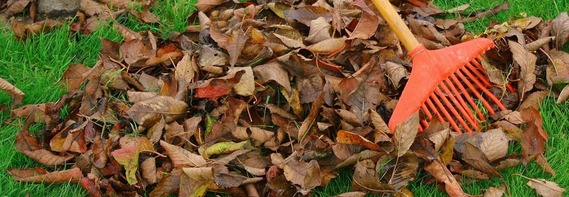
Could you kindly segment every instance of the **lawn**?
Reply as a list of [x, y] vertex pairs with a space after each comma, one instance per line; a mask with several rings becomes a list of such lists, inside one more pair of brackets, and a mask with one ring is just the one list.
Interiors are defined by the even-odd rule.
[[[0, 55], [0, 77], [9, 81], [26, 93], [24, 104], [28, 104], [54, 101], [61, 96], [64, 92], [56, 82], [69, 64], [73, 63], [82, 63], [88, 65], [94, 65], [98, 58], [98, 53], [101, 47], [99, 38], [102, 37], [116, 41], [120, 41], [121, 37], [112, 27], [105, 27], [89, 35], [71, 35], [68, 26], [64, 26], [54, 31], [36, 36], [23, 42], [16, 40], [10, 30], [0, 28]], [[558, 174], [555, 178], [543, 172], [537, 165], [532, 163], [527, 166], [520, 166], [501, 172], [503, 179], [495, 178], [489, 181], [476, 182], [465, 186], [466, 192], [472, 194], [480, 194], [482, 190], [492, 186], [499, 186], [505, 183], [511, 196], [536, 196], [535, 191], [526, 185], [527, 180], [513, 174], [521, 174], [528, 177], [542, 178], [556, 182], [563, 188], [569, 188], [569, 177], [563, 174], [569, 170], [569, 165], [564, 159], [569, 157], [569, 149], [566, 148], [569, 143], [569, 138], [567, 131], [569, 124], [569, 102], [557, 105], [553, 99], [547, 99], [542, 102], [541, 113], [543, 117], [545, 130], [549, 132], [550, 137], [546, 153], [546, 157]], [[10, 168], [18, 168], [39, 166], [34, 161], [17, 152], [14, 147], [14, 138], [19, 129], [17, 121], [12, 121], [10, 125], [4, 124], [0, 126], [0, 134], [3, 138], [0, 144], [0, 153], [3, 157], [0, 163], [0, 196], [24, 196], [28, 193], [32, 196], [84, 196], [85, 192], [78, 185], [64, 184], [55, 185], [29, 184], [13, 181], [3, 169]], [[510, 0], [510, 9], [494, 16], [466, 24], [467, 30], [479, 33], [484, 31], [485, 27], [493, 20], [500, 22], [518, 18], [522, 15], [543, 17], [545, 19], [551, 19], [557, 16], [560, 12], [569, 11], [569, 2], [564, 0]], [[187, 23], [184, 19], [193, 11], [190, 1], [178, 0], [164, 0], [156, 4], [153, 12], [161, 17], [161, 23], [155, 26], [141, 25], [132, 18], [119, 18], [118, 21], [136, 31], [147, 30], [158, 32], [163, 36], [167, 36], [171, 31], [183, 31]], [[327, 187], [318, 189], [313, 193], [317, 196], [329, 196], [348, 191], [351, 185], [351, 176], [350, 169], [343, 169], [338, 177]], [[471, 4], [470, 10], [476, 10], [493, 7], [504, 2], [503, 0], [436, 0], [435, 4], [444, 9], [455, 7], [467, 3]], [[418, 196], [446, 196], [443, 192], [432, 185], [421, 184], [424, 174], [419, 174], [419, 179], [413, 182], [408, 188]], [[6, 104], [10, 102], [9, 95], [0, 92], [0, 104]], [[9, 112], [0, 112], [0, 121], [5, 123], [9, 116]], [[512, 147], [512, 151], [519, 152], [520, 147]], [[564, 51], [569, 51], [567, 45]]]

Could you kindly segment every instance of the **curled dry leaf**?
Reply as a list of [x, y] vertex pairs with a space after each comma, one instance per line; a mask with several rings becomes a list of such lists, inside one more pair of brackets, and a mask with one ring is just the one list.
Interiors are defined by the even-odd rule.
[[398, 88], [400, 80], [406, 77], [408, 77], [408, 75], [407, 71], [402, 65], [388, 61], [386, 64], [386, 66], [387, 74], [390, 80], [394, 87], [394, 88]]
[[7, 172], [17, 181], [37, 183], [43, 183], [48, 184], [69, 182], [78, 183], [83, 178], [83, 174], [79, 168], [75, 167], [67, 170], [48, 172], [44, 170], [35, 168], [29, 169], [8, 169]]
[[7, 81], [1, 78], [0, 79], [0, 89], [5, 91], [12, 97], [14, 101], [13, 100], [12, 106], [19, 105], [22, 101], [25, 94], [20, 90]]
[[565, 101], [569, 98], [569, 85], [566, 85], [562, 90], [559, 95], [556, 102], [559, 104], [564, 102]]
[[339, 52], [347, 46], [346, 39], [344, 38], [332, 38], [330, 39], [324, 40], [315, 44], [308, 46], [307, 49], [314, 53], [319, 54], [330, 54]]

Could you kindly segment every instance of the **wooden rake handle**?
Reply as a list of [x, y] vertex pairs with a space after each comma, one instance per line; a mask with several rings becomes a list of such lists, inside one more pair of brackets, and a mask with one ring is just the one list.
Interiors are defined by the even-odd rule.
[[371, 0], [374, 4], [377, 9], [383, 17], [387, 22], [390, 27], [401, 41], [406, 49], [410, 52], [421, 44], [418, 41], [393, 7], [389, 0]]

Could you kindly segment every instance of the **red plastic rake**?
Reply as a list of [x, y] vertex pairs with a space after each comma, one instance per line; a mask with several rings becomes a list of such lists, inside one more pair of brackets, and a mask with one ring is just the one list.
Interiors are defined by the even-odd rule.
[[473, 98], [477, 98], [491, 115], [495, 113], [489, 101], [495, 103], [501, 110], [505, 110], [503, 104], [487, 89], [491, 84], [487, 78], [484, 69], [481, 65], [481, 54], [494, 46], [492, 40], [480, 38], [438, 50], [428, 50], [420, 44], [391, 5], [388, 0], [372, 0], [376, 7], [409, 52], [413, 65], [410, 77], [389, 122], [389, 127], [393, 132], [395, 127], [403, 122], [420, 108], [427, 117], [421, 121], [421, 129], [428, 127], [427, 120], [436, 116], [440, 120], [449, 122], [455, 131], [461, 132], [460, 126], [468, 132], [478, 129], [480, 121], [484, 121], [484, 117]]

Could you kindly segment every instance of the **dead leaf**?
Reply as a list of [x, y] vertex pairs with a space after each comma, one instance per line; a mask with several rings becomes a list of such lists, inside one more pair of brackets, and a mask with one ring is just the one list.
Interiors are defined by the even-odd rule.
[[418, 112], [414, 113], [414, 114], [399, 125], [397, 125], [395, 129], [393, 138], [392, 139], [397, 151], [397, 156], [400, 157], [404, 155], [409, 149], [413, 143], [418, 132], [419, 122], [419, 116]]
[[561, 197], [566, 190], [560, 187], [554, 182], [548, 181], [544, 179], [525, 178], [529, 180], [530, 181], [526, 184], [530, 187], [534, 189], [540, 196], [547, 197]]
[[346, 40], [345, 38], [333, 38], [325, 40], [324, 40], [315, 44], [308, 46], [307, 49], [314, 53], [319, 54], [328, 54], [335, 53], [347, 47]]
[[462, 190], [461, 186], [454, 177], [448, 169], [439, 162], [435, 161], [433, 161], [425, 166], [424, 169], [430, 174], [438, 181], [445, 184], [445, 189], [446, 193], [450, 196], [469, 196]]
[[464, 161], [472, 166], [476, 169], [488, 174], [496, 176], [500, 176], [498, 172], [494, 169], [495, 168], [488, 163], [490, 163], [488, 159], [482, 151], [474, 145], [466, 141], [465, 145], [465, 149], [462, 158]]
[[291, 160], [284, 165], [283, 169], [286, 179], [290, 181], [294, 184], [300, 185], [303, 189], [310, 190], [316, 187], [321, 185], [320, 168], [316, 160], [312, 160], [307, 163], [301, 161]]
[[12, 106], [14, 106], [19, 105], [22, 101], [25, 94], [20, 90], [16, 87], [11, 84], [7, 81], [1, 78], [0, 79], [0, 89], [5, 91], [11, 96], [14, 101], [13, 100]]
[[204, 196], [207, 190], [210, 185], [214, 184], [214, 176], [212, 167], [202, 167], [200, 168], [183, 168], [183, 173], [181, 176], [179, 184], [180, 184], [180, 188], [179, 195], [182, 196]]
[[16, 137], [16, 149], [20, 152], [29, 157], [33, 159], [37, 162], [43, 165], [61, 165], [74, 158], [74, 155], [67, 154], [65, 155], [57, 155], [43, 148], [39, 143], [36, 137], [26, 131], [20, 131]]
[[393, 187], [391, 185], [381, 182], [380, 179], [381, 179], [375, 168], [376, 167], [375, 163], [371, 160], [367, 159], [368, 160], [359, 161], [355, 166], [354, 175], [353, 173], [352, 191], [358, 191], [371, 192], [377, 194], [386, 192], [393, 191]]
[[297, 9], [291, 10], [285, 10], [284, 13], [284, 17], [294, 19], [308, 26], [310, 26], [311, 21], [315, 20], [320, 17], [322, 17], [328, 20], [328, 22], [331, 18], [331, 12], [325, 8], [324, 7], [316, 6], [305, 6]]
[[253, 71], [251, 67], [233, 67], [228, 70], [228, 75], [237, 75], [237, 72], [244, 72], [239, 81], [239, 82], [234, 85], [233, 88], [235, 92], [236, 93], [243, 96], [250, 96], [254, 94], [255, 88], [255, 83], [254, 78]]
[[566, 85], [562, 90], [560, 93], [558, 98], [557, 99], [556, 103], [559, 104], [563, 103], [565, 101], [569, 98], [569, 85]]
[[202, 12], [205, 12], [212, 8], [225, 2], [227, 2], [227, 0], [198, 0], [196, 4], [195, 5], [198, 10]]
[[488, 188], [484, 194], [484, 197], [502, 197], [504, 194], [506, 190], [506, 187], [502, 186], [498, 187], [492, 187]]
[[502, 158], [506, 156], [508, 149], [509, 140], [505, 133], [500, 129], [493, 129], [483, 133], [481, 136], [481, 141], [479, 145], [480, 149], [488, 159], [491, 162], [495, 161]]
[[81, 170], [76, 167], [67, 170], [48, 172], [47, 171], [35, 168], [27, 169], [7, 169], [7, 173], [11, 175], [14, 180], [18, 181], [36, 183], [43, 183], [47, 184], [60, 183], [71, 182], [75, 183], [79, 183], [83, 177]]
[[337, 143], [349, 144], [362, 146], [374, 151], [378, 151], [380, 152], [384, 150], [376, 144], [368, 140], [362, 136], [352, 132], [341, 130], [339, 131], [338, 131], [336, 139]]
[[375, 34], [380, 23], [378, 16], [373, 13], [366, 12], [362, 12], [362, 15], [357, 24], [354, 30], [350, 36], [350, 38], [368, 39]]
[[399, 88], [399, 84], [400, 80], [406, 77], [408, 77], [408, 75], [407, 71], [402, 65], [388, 61], [386, 64], [387, 75], [393, 85], [395, 89]]
[[162, 116], [166, 117], [166, 123], [169, 123], [177, 117], [184, 114], [188, 106], [185, 102], [177, 100], [171, 97], [165, 96], [157, 96], [150, 99], [138, 102], [128, 109], [129, 116], [139, 124], [144, 125], [151, 124], [151, 122], [158, 121]]
[[556, 42], [555, 48], [557, 49], [561, 49], [565, 43], [569, 40], [569, 17], [567, 13], [568, 12], [562, 12], [555, 18], [551, 24], [551, 35], [556, 37], [555, 38]]
[[258, 80], [263, 84], [264, 84], [271, 80], [274, 81], [280, 85], [288, 92], [290, 92], [292, 88], [291, 87], [288, 72], [276, 61], [271, 61], [271, 62], [253, 67], [253, 71], [256, 75]]
[[121, 148], [110, 152], [114, 159], [124, 167], [126, 171], [126, 177], [129, 184], [133, 185], [139, 182], [137, 181], [136, 173], [138, 169], [139, 161], [139, 156], [140, 152], [145, 151], [154, 151], [154, 148], [148, 139], [145, 137], [133, 138], [135, 137], [125, 137], [120, 138], [121, 144]]
[[332, 38], [330, 33], [331, 29], [331, 25], [328, 22], [324, 17], [320, 17], [310, 22], [310, 31], [308, 37], [306, 37], [306, 41], [308, 41], [312, 43], [318, 43], [324, 40], [326, 40]]
[[165, 150], [168, 156], [176, 168], [177, 167], [198, 167], [205, 166], [206, 162], [206, 160], [201, 156], [197, 154], [191, 152], [181, 147], [170, 144], [162, 140], [161, 139], [160, 144]]
[[555, 170], [551, 167], [549, 163], [545, 157], [546, 156], [540, 155], [539, 154], [536, 158], [535, 162], [542, 168], [542, 170], [552, 175], [552, 176], [556, 176]]
[[520, 81], [518, 85], [518, 91], [521, 95], [519, 99], [524, 100], [524, 96], [526, 92], [530, 91], [533, 87], [536, 80], [536, 76], [535, 76], [534, 72], [536, 68], [536, 63], [537, 57], [533, 54], [528, 51], [520, 44], [516, 42], [509, 41], [509, 45], [515, 61], [519, 66], [521, 70], [520, 77]]

